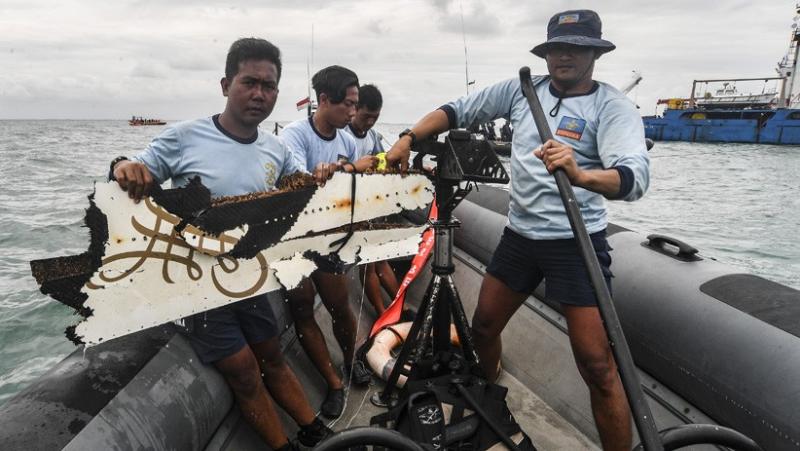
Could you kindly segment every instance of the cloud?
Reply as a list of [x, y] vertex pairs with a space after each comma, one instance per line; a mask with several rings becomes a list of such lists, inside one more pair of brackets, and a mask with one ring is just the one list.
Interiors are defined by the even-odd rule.
[[443, 31], [461, 34], [462, 30], [465, 35], [486, 36], [493, 34], [503, 34], [503, 29], [500, 21], [493, 11], [488, 7], [486, 3], [478, 1], [469, 2], [465, 5], [461, 2], [457, 1], [443, 0], [429, 0], [437, 12], [439, 25]]
[[389, 32], [392, 29], [382, 21], [376, 20], [368, 23], [367, 27], [367, 31], [368, 31], [377, 36], [380, 36]]
[[144, 78], [161, 79], [167, 78], [169, 71], [160, 64], [151, 61], [149, 62], [137, 63], [132, 69], [130, 73], [132, 77]]
[[168, 61], [168, 64], [171, 69], [182, 71], [220, 71], [224, 69], [224, 61], [213, 58], [208, 54], [192, 53], [194, 54], [181, 54], [172, 56]]
[[[273, 119], [286, 120], [300, 117], [293, 104], [307, 93], [307, 61], [312, 73], [325, 65], [342, 64], [358, 72], [360, 79], [380, 85], [386, 100], [382, 121], [409, 123], [439, 105], [465, 93], [465, 59], [461, 28], [461, 2], [453, 0], [364, 1], [282, 0], [257, 3], [231, 0], [223, 4], [209, 0], [107, 2], [98, 0], [7, 0], [0, 3], [0, 68], [0, 118], [53, 117], [94, 117], [125, 118], [133, 114], [147, 114], [172, 119], [187, 119], [219, 111], [225, 104], [218, 85], [228, 47], [238, 37], [255, 36], [266, 38], [282, 48], [284, 67], [280, 95]], [[602, 16], [605, 36], [619, 47], [598, 62], [595, 78], [619, 85], [628, 80], [632, 69], [641, 69], [644, 79], [636, 91], [643, 110], [650, 111], [657, 98], [688, 95], [693, 78], [768, 76], [787, 48], [793, 8], [785, 2], [702, 2], [682, 0], [660, 3], [626, 0], [606, 0], [590, 4]], [[514, 0], [463, 0], [463, 10], [470, 79], [476, 80], [476, 89], [516, 75], [519, 67], [527, 64], [536, 74], [545, 71], [543, 61], [527, 51], [545, 38], [547, 21], [553, 14], [578, 3], [549, 0], [521, 3]], [[311, 53], [311, 24], [314, 28], [314, 58]]]

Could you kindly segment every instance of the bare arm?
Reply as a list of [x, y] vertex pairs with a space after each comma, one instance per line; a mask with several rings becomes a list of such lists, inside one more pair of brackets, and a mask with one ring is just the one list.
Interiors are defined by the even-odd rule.
[[377, 163], [377, 158], [373, 155], [365, 155], [354, 162], [350, 165], [346, 165], [342, 167], [345, 172], [363, 172], [369, 169], [374, 169]]
[[619, 173], [616, 169], [594, 169], [586, 170], [580, 168], [574, 158], [573, 149], [569, 146], [554, 140], [549, 140], [543, 145], [534, 151], [535, 155], [543, 161], [548, 171], [552, 173], [559, 168], [564, 169], [572, 185], [580, 187], [600, 194], [608, 198], [614, 198], [618, 195], [621, 185], [621, 179]]
[[619, 192], [621, 183], [619, 172], [614, 169], [596, 169], [592, 170], [582, 170], [578, 181], [574, 183], [575, 185], [600, 194], [608, 198], [615, 198]]
[[136, 161], [124, 160], [119, 162], [114, 166], [113, 171], [114, 178], [122, 189], [128, 192], [129, 197], [137, 203], [146, 195], [149, 193], [154, 181], [152, 175], [146, 165]]
[[324, 186], [328, 179], [330, 179], [333, 175], [340, 167], [339, 163], [319, 163], [315, 168], [312, 175], [318, 186]]
[[[416, 123], [411, 129], [417, 140], [422, 140], [434, 135], [441, 133], [449, 129], [449, 121], [446, 113], [442, 109], [438, 109], [429, 113]], [[404, 173], [408, 168], [408, 163], [410, 156], [411, 136], [407, 135], [396, 141], [386, 154], [387, 166], [394, 168], [399, 167]]]

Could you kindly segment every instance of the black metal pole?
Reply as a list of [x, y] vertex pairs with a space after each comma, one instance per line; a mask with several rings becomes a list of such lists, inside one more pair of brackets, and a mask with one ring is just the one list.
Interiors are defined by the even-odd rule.
[[[607, 286], [589, 236], [582, 218], [579, 207], [567, 175], [563, 169], [558, 169], [553, 173], [574, 235], [587, 268], [598, 302], [598, 306], [611, 347], [641, 441], [646, 451], [664, 450], [650, 409], [646, 402], [635, 367]], [[554, 138], [531, 80], [530, 69], [524, 66], [519, 72], [522, 90], [527, 100], [542, 143]]]

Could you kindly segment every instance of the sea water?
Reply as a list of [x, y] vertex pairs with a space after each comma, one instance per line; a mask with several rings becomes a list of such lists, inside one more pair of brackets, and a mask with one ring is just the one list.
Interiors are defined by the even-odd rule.
[[[84, 212], [95, 181], [104, 181], [113, 157], [138, 153], [161, 130], [162, 126], [130, 127], [126, 121], [0, 121], [0, 314], [0, 405], [76, 348], [64, 335], [64, 329], [80, 320], [71, 309], [41, 294], [30, 272], [29, 260], [81, 253], [88, 248], [88, 230], [82, 227]], [[657, 143], [651, 151], [652, 177], [649, 193], [638, 202], [609, 202], [611, 221], [644, 234], [659, 233], [678, 238], [698, 248], [702, 255], [733, 266], [733, 270], [752, 273], [800, 289], [800, 244], [796, 239], [800, 217], [800, 147], [739, 144]], [[377, 129], [391, 142], [408, 124], [378, 124]], [[264, 131], [272, 131], [273, 123], [264, 123]]]

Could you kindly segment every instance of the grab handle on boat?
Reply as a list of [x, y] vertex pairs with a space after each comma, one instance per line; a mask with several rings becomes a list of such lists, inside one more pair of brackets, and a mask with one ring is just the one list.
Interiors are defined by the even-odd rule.
[[[658, 252], [682, 261], [698, 261], [703, 259], [697, 255], [698, 249], [682, 241], [668, 236], [657, 234], [652, 234], [647, 236], [647, 241], [643, 242], [642, 245]], [[666, 246], [668, 245], [677, 248], [677, 252]]]
[[398, 451], [425, 451], [425, 448], [395, 430], [375, 427], [357, 427], [338, 432], [322, 442], [315, 448], [315, 451], [339, 451], [354, 447], [365, 445], [379, 446]]
[[[735, 430], [723, 426], [706, 424], [684, 424], [661, 431], [660, 436], [663, 442], [665, 451], [670, 451], [693, 445], [714, 445], [723, 446], [729, 449], [737, 451], [764, 451], [754, 440]], [[641, 444], [633, 448], [634, 451], [642, 451], [642, 445]]]

